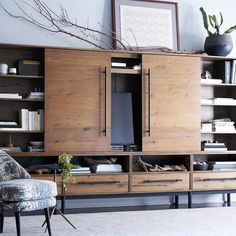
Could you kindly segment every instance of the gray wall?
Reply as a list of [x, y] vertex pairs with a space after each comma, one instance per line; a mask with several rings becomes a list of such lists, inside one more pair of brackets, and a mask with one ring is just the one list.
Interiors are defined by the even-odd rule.
[[[179, 23], [181, 50], [202, 50], [206, 34], [202, 24], [202, 19], [198, 8], [202, 5], [209, 14], [217, 14], [221, 11], [223, 14], [225, 19], [224, 26], [227, 28], [236, 24], [235, 14], [236, 4], [235, 0], [191, 0], [179, 0]], [[20, 19], [14, 19], [0, 9], [0, 43], [24, 44], [35, 45], [44, 45], [59, 46], [74, 47], [78, 48], [83, 47], [91, 47], [91, 46], [61, 34], [54, 34], [38, 28]], [[99, 29], [99, 24], [103, 25], [106, 28], [111, 29], [111, 0], [45, 0], [44, 2], [57, 12], [59, 11], [59, 6], [62, 5], [66, 8], [71, 19], [77, 19], [77, 22], [82, 25], [88, 25]], [[136, 198], [110, 199], [91, 199], [89, 200], [83, 199], [73, 204], [82, 207], [122, 206], [150, 205], [160, 203], [165, 204], [171, 202], [172, 199], [168, 197], [145, 197], [147, 198], [140, 197]], [[193, 202], [222, 202], [222, 195], [202, 195], [204, 196], [195, 197]], [[8, 9], [14, 13], [18, 12], [13, 0], [0, 0], [1, 3]], [[181, 197], [180, 202], [182, 203], [186, 203], [186, 197]], [[236, 45], [231, 55], [232, 56], [236, 56]], [[232, 34], [234, 42], [236, 39], [236, 31]]]
[[[188, 0], [178, 0], [179, 8], [179, 24], [181, 48], [183, 50], [202, 50], [206, 34], [202, 24], [202, 19], [198, 8], [202, 5], [209, 14], [217, 14], [218, 17], [220, 11], [223, 13], [225, 22], [222, 30], [236, 24], [235, 15], [236, 4], [235, 0], [228, 0], [224, 1], [220, 0], [196, 0], [192, 1]], [[36, 27], [22, 20], [13, 18], [9, 16], [0, 9], [0, 43], [28, 44], [35, 45], [47, 45], [73, 47], [91, 47], [91, 46], [71, 38], [64, 35], [50, 33]], [[58, 13], [60, 4], [66, 8], [71, 19], [77, 19], [78, 24], [85, 25], [89, 22], [89, 26], [91, 26], [98, 29], [100, 24], [106, 28], [111, 29], [111, 0], [45, 0], [43, 1]], [[18, 12], [16, 7], [13, 0], [0, 0], [0, 2], [8, 9], [9, 9], [14, 13]], [[236, 45], [231, 55], [236, 57]], [[236, 39], [236, 31], [232, 34], [234, 42]], [[33, 0], [25, 0], [30, 2]]]

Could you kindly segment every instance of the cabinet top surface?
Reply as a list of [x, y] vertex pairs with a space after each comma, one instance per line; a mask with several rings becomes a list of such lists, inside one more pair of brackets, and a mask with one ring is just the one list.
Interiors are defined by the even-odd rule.
[[196, 57], [202, 58], [203, 61], [212, 60], [232, 60], [236, 59], [236, 58], [231, 57], [213, 56], [209, 56], [204, 53], [196, 53], [196, 54], [183, 51], [171, 52], [158, 52], [157, 49], [153, 49], [127, 50], [123, 50], [115, 49], [111, 50], [107, 49], [101, 50], [101, 49], [81, 48], [77, 48], [67, 47], [57, 46], [33, 45], [13, 44], [1, 43], [0, 45], [0, 49], [5, 49], [9, 48], [14, 49], [22, 48], [29, 49], [43, 49], [41, 50], [48, 49], [54, 49], [73, 50], [88, 51], [107, 52], [115, 54], [113, 55], [122, 53], [131, 54], [140, 54], [152, 55], [175, 56]]

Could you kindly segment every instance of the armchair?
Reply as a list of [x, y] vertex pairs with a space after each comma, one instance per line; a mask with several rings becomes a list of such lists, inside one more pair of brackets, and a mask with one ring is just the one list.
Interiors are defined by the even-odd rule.
[[32, 211], [37, 210], [44, 209], [44, 212], [47, 224], [49, 236], [51, 236], [51, 232], [49, 212], [49, 208], [56, 206], [56, 201], [55, 197], [57, 193], [56, 183], [52, 181], [42, 180], [36, 180], [32, 179], [26, 170], [21, 166], [10, 156], [5, 152], [0, 150], [0, 233], [3, 233], [4, 217], [5, 213], [10, 212], [14, 213], [16, 222], [17, 236], [21, 236], [20, 223], [20, 213], [24, 211]]

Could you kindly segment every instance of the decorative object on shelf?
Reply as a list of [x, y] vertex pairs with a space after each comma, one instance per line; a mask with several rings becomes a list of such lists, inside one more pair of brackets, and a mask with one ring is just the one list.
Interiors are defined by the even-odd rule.
[[178, 6], [176, 2], [149, 1], [117, 0], [113, 0], [113, 30], [115, 33], [114, 48], [120, 48], [120, 45], [117, 44], [117, 39], [126, 45], [129, 41], [129, 45], [134, 48], [139, 49], [139, 47], [153, 47], [158, 46], [167, 47], [171, 49], [179, 49], [178, 15]]
[[40, 76], [42, 73], [41, 62], [39, 60], [31, 59], [20, 59], [18, 62], [18, 71], [19, 75], [23, 75]]
[[[233, 44], [231, 36], [229, 34], [235, 30], [236, 30], [236, 25], [224, 31], [222, 35], [220, 32], [220, 27], [222, 26], [223, 22], [223, 16], [221, 12], [220, 13], [220, 22], [218, 22], [217, 17], [214, 15], [207, 15], [202, 6], [200, 10], [202, 14], [204, 28], [207, 30], [208, 36], [205, 41], [204, 48], [205, 52], [209, 55], [223, 56], [227, 56], [232, 50], [233, 48]], [[210, 31], [208, 21], [208, 19], [210, 24], [215, 31], [214, 32]]]
[[71, 161], [73, 157], [73, 156], [67, 153], [64, 153], [60, 155], [59, 156], [58, 162], [62, 167], [61, 175], [62, 179], [62, 183], [64, 188], [62, 188], [66, 190], [66, 186], [69, 181], [71, 176], [72, 176], [71, 170], [74, 166], [71, 162]]
[[[132, 50], [127, 41], [125, 46], [119, 39], [114, 32], [102, 25], [98, 24], [101, 29], [91, 28], [88, 24], [84, 26], [77, 23], [77, 19], [71, 20], [66, 9], [62, 6], [60, 6], [60, 12], [55, 11], [47, 5], [44, 1], [38, 0], [32, 0], [31, 3], [24, 1], [15, 1], [19, 14], [13, 13], [13, 11], [7, 10], [1, 2], [0, 4], [0, 8], [4, 10], [8, 15], [17, 19], [22, 19], [42, 29], [54, 34], [57, 33], [66, 35], [87, 43], [100, 49], [114, 49], [111, 42], [109, 45], [109, 41], [115, 40], [120, 46], [123, 50]], [[27, 12], [26, 8], [32, 11], [31, 12]]]
[[8, 72], [8, 65], [4, 63], [0, 63], [0, 74], [7, 74]]
[[13, 147], [14, 146], [12, 142], [12, 137], [10, 132], [9, 137], [9, 139], [6, 145], [8, 147]]
[[212, 77], [211, 73], [207, 70], [205, 71], [201, 74], [201, 79], [212, 79]]
[[11, 67], [10, 69], [9, 67], [9, 74], [14, 75], [18, 74], [17, 73], [17, 69], [15, 67]]
[[147, 172], [155, 172], [172, 171], [184, 171], [188, 170], [186, 168], [183, 164], [179, 165], [163, 165], [161, 166], [157, 164], [152, 164], [145, 162], [140, 158], [142, 157], [138, 157], [137, 160], [137, 161], [146, 173]]
[[208, 170], [208, 164], [205, 162], [193, 162], [193, 169], [199, 171], [200, 170], [201, 171]]

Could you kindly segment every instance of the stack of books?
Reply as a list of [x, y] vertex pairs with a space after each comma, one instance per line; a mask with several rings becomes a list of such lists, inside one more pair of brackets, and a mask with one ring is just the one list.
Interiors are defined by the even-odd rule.
[[226, 151], [228, 150], [225, 144], [225, 143], [212, 142], [204, 141], [203, 141], [201, 145], [202, 152], [203, 151]]
[[230, 98], [214, 98], [212, 101], [214, 105], [236, 105], [236, 99]]
[[27, 97], [27, 98], [32, 99], [43, 99], [44, 97], [44, 92], [31, 92]]
[[235, 171], [236, 169], [236, 162], [234, 161], [215, 161], [213, 167], [214, 165], [213, 170], [226, 171]]
[[111, 147], [111, 151], [118, 151], [123, 152], [124, 150], [124, 145], [122, 144], [112, 144]]
[[0, 93], [0, 98], [15, 99], [22, 99], [22, 96], [17, 93]]
[[236, 122], [228, 121], [220, 121], [214, 120], [212, 123], [212, 130], [215, 132], [227, 132], [231, 133], [230, 132], [234, 133], [236, 131], [235, 128], [234, 123]]
[[43, 131], [44, 129], [44, 110], [40, 109], [36, 111], [30, 111], [27, 109], [21, 109], [20, 112], [20, 117], [21, 125], [23, 130], [38, 131]]
[[127, 66], [128, 65], [124, 62], [112, 62], [112, 67], [115, 68], [126, 68]]
[[223, 80], [221, 79], [201, 79], [201, 84], [222, 84]]
[[96, 164], [98, 165], [94, 165], [90, 166], [91, 171], [94, 173], [118, 173], [122, 172], [122, 166], [119, 164]]
[[20, 126], [17, 122], [13, 121], [2, 121], [4, 120], [0, 121], [0, 128], [19, 128]]
[[83, 167], [79, 165], [73, 165], [75, 166], [71, 169], [70, 173], [73, 174], [84, 174], [91, 173], [90, 168], [91, 167]]

